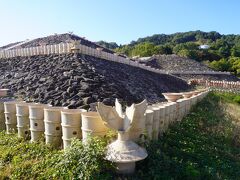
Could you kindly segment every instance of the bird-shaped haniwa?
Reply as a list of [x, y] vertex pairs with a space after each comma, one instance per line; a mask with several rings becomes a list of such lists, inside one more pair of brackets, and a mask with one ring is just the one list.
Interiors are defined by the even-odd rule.
[[[125, 174], [133, 173], [135, 169], [135, 162], [145, 159], [147, 157], [147, 153], [145, 149], [139, 146], [134, 142], [129, 139], [129, 132], [135, 120], [137, 121], [136, 117], [142, 117], [135, 113], [145, 114], [145, 110], [143, 111], [139, 111], [143, 106], [137, 106], [133, 104], [129, 107], [127, 107], [124, 114], [122, 110], [122, 106], [116, 98], [115, 107], [107, 106], [102, 103], [98, 102], [97, 110], [102, 119], [106, 124], [110, 128], [118, 131], [118, 139], [112, 143], [108, 145], [106, 155], [106, 159], [116, 163], [118, 173]], [[142, 103], [146, 105], [146, 100]]]
[[146, 100], [145, 100], [138, 104], [133, 104], [129, 107], [126, 107], [126, 111], [124, 114], [122, 110], [122, 106], [119, 102], [118, 99], [116, 99], [115, 104], [115, 108], [105, 105], [104, 104], [99, 102], [98, 105], [97, 109], [102, 119], [106, 124], [109, 128], [116, 130], [123, 131], [127, 132], [133, 125], [136, 125], [140, 123], [144, 123], [143, 121], [139, 122], [139, 119], [142, 119], [143, 115], [144, 117], [144, 112], [145, 112], [147, 108], [147, 104]]

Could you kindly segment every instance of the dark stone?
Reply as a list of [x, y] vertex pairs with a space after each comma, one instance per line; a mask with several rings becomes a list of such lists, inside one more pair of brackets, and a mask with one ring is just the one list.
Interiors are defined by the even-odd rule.
[[87, 97], [83, 98], [84, 105], [85, 104], [89, 104], [95, 102], [95, 99], [92, 97]]
[[85, 92], [81, 91], [80, 90], [77, 94], [78, 96], [82, 98], [90, 96], [90, 93]]
[[67, 91], [69, 94], [73, 92], [73, 88], [72, 87], [68, 87]]
[[113, 102], [110, 98], [106, 98], [101, 102], [104, 103], [106, 105], [112, 105], [113, 103]]
[[84, 106], [80, 106], [79, 109], [84, 109], [88, 110], [90, 107], [90, 105], [82, 105]]
[[[76, 58], [71, 54], [59, 54], [61, 55], [39, 56], [33, 56], [28, 58], [22, 57], [12, 58], [0, 61], [0, 87], [5, 88], [9, 88], [17, 95], [22, 94], [24, 99], [26, 98], [32, 99], [38, 102], [50, 103], [54, 105], [61, 105], [68, 106], [71, 108], [82, 107], [84, 104], [85, 109], [89, 108], [89, 105], [97, 101], [101, 101], [108, 105], [113, 105], [115, 98], [118, 98], [125, 103], [123, 104], [137, 102], [145, 97], [149, 101], [159, 101], [162, 97], [161, 93], [164, 91], [170, 91], [175, 92], [185, 90], [189, 87], [185, 82], [173, 77], [166, 75], [160, 75], [136, 68], [123, 64], [103, 60], [80, 54]], [[62, 75], [65, 71], [69, 74], [66, 76]]]

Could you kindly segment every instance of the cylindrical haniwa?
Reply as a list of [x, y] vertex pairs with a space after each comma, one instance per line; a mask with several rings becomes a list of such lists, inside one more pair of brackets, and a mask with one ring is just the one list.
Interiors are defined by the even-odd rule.
[[166, 116], [166, 105], [167, 107], [169, 102], [162, 102], [155, 104], [160, 108], [159, 117], [160, 121], [159, 122], [159, 132], [161, 136], [165, 131], [167, 129], [165, 128], [166, 124], [168, 126], [169, 121], [167, 117]]
[[163, 114], [164, 116], [163, 109], [164, 108], [166, 108], [164, 106], [165, 102], [163, 102], [161, 103], [153, 104], [152, 106], [159, 108], [159, 125], [158, 129], [159, 127], [158, 131], [158, 135], [162, 135], [164, 131], [163, 129], [164, 127], [164, 119]]
[[170, 112], [170, 118], [171, 120], [170, 121], [172, 125], [176, 120], [177, 116], [176, 106], [176, 102], [171, 102], [169, 103], [170, 105], [170, 110], [171, 114]]
[[177, 121], [181, 121], [185, 115], [186, 107], [186, 103], [187, 99], [179, 99], [177, 102], [177, 113], [178, 111], [177, 116], [178, 116]]
[[44, 109], [45, 107], [49, 107], [49, 105], [43, 104], [33, 104], [29, 105], [29, 114], [30, 124], [31, 138], [31, 142], [36, 142], [40, 140], [44, 135]]
[[154, 140], [158, 140], [159, 130], [159, 116], [160, 108], [155, 106], [150, 106], [147, 108], [153, 111], [153, 131], [152, 136]]
[[62, 135], [61, 118], [61, 111], [67, 108], [61, 107], [45, 107], [44, 110], [44, 118], [45, 136], [45, 140], [46, 144], [49, 144], [56, 148], [60, 147], [62, 143]]
[[145, 119], [146, 119], [145, 123], [145, 127], [147, 132], [147, 135], [150, 140], [152, 140], [153, 126], [153, 120], [154, 112], [152, 110], [148, 109], [147, 109], [145, 113]]
[[0, 99], [0, 131], [6, 130], [5, 120], [4, 109], [4, 102], [10, 101], [14, 101], [10, 99]]
[[186, 98], [185, 107], [185, 111], [184, 116], [186, 116], [189, 112], [191, 108], [191, 100], [189, 97], [187, 100]]
[[165, 103], [167, 104], [164, 104], [165, 110], [164, 125], [164, 132], [166, 132], [169, 126], [170, 122], [170, 107], [169, 103]]
[[16, 103], [19, 103], [19, 101], [7, 101], [9, 102], [4, 102], [4, 109], [5, 119], [6, 129], [6, 133], [9, 134], [16, 132], [17, 132], [17, 126], [16, 109]]
[[30, 128], [29, 111], [29, 105], [33, 104], [34, 103], [30, 103], [20, 102], [21, 103], [16, 103], [16, 111], [17, 123], [18, 133], [18, 137], [26, 138], [30, 136]]
[[190, 97], [190, 105], [191, 107], [190, 108], [196, 104], [197, 99], [196, 95], [192, 95], [194, 96]]
[[160, 105], [159, 107], [160, 109], [160, 113], [159, 111], [160, 116], [159, 127], [159, 132], [161, 136], [165, 131], [164, 125], [165, 121], [165, 109], [166, 109], [164, 105]]
[[82, 114], [81, 112], [82, 125], [81, 130], [82, 128], [82, 137], [83, 141], [86, 141], [89, 135], [90, 136], [98, 136], [102, 137], [106, 135], [108, 130], [108, 129], [104, 123], [100, 116], [97, 112], [83, 112]]
[[81, 128], [81, 113], [86, 112], [87, 112], [86, 110], [82, 109], [65, 109], [61, 111], [61, 117], [62, 133], [63, 145], [64, 149], [71, 145], [72, 138], [76, 138], [79, 139], [82, 137]]

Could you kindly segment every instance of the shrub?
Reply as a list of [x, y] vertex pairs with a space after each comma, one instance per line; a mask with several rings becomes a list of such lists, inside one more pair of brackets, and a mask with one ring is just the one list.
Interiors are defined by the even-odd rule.
[[240, 104], [240, 95], [236, 96], [233, 100], [235, 102], [239, 104]]

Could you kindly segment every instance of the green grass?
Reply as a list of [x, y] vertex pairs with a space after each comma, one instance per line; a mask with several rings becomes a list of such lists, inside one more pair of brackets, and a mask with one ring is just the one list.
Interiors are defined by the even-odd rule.
[[236, 134], [235, 129], [230, 118], [223, 108], [227, 96], [226, 93], [223, 99], [220, 94], [214, 94], [210, 93], [205, 99], [192, 109], [192, 111], [181, 123], [174, 126], [157, 142], [150, 143], [147, 147], [150, 156], [143, 162], [139, 163], [138, 175], [135, 177], [141, 177], [141, 179], [240, 179], [240, 148], [233, 142]]
[[216, 91], [215, 95], [220, 98], [227, 102], [234, 103], [236, 103], [240, 105], [240, 95], [239, 94], [237, 95], [238, 94], [226, 93], [217, 93]]
[[[235, 106], [240, 106], [232, 100], [236, 98], [230, 94], [210, 93], [203, 101], [199, 103], [193, 108], [191, 113], [181, 122], [171, 127], [167, 133], [158, 141], [150, 142], [145, 144], [147, 150], [149, 155], [144, 161], [138, 162], [135, 175], [126, 177], [129, 179], [240, 179], [240, 144], [235, 138], [239, 138], [239, 134], [232, 122], [231, 118], [226, 111], [224, 104], [226, 103]], [[91, 140], [91, 143], [87, 146], [82, 144], [81, 141], [75, 140], [71, 148], [64, 153], [60, 150], [56, 150], [42, 143], [30, 143], [16, 137], [16, 135], [6, 135], [0, 132], [0, 179], [113, 179], [117, 176], [114, 173], [114, 165], [109, 162], [104, 160], [104, 153], [106, 145], [109, 141], [96, 138]]]
[[2, 132], [0, 135], [1, 142], [0, 140], [0, 179], [60, 179], [111, 179], [112, 175], [114, 171], [114, 165], [108, 161], [104, 160], [105, 154], [105, 148], [108, 141], [97, 138], [93, 138], [89, 140], [90, 142], [88, 145], [84, 144], [79, 140], [74, 140], [70, 148], [68, 148], [64, 153], [63, 150], [55, 150], [51, 147], [43, 143], [35, 143], [25, 142], [20, 139], [18, 139], [16, 135], [6, 135]]

